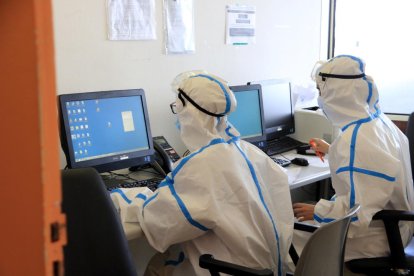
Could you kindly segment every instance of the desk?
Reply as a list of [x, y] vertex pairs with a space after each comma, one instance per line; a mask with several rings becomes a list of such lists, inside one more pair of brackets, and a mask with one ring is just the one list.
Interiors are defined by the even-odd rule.
[[294, 149], [282, 155], [275, 155], [276, 157], [281, 158], [285, 157], [290, 160], [296, 157], [306, 158], [309, 162], [309, 166], [299, 166], [292, 164], [286, 167], [289, 180], [290, 189], [295, 189], [299, 187], [313, 183], [322, 180], [326, 179], [330, 177], [330, 173], [327, 155], [324, 162], [321, 161], [319, 157], [310, 155], [298, 155]]

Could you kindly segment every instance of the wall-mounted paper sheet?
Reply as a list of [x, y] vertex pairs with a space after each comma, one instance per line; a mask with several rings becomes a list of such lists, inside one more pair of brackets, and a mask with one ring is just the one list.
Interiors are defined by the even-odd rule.
[[175, 54], [192, 53], [195, 51], [194, 32], [194, 21], [193, 0], [164, 0], [164, 18], [165, 44], [166, 54]]
[[155, 8], [154, 0], [108, 0], [107, 4], [108, 24], [108, 38], [111, 40], [149, 40], [156, 39], [155, 24], [155, 16], [154, 12]]
[[236, 5], [227, 5], [226, 10], [226, 44], [238, 45], [242, 45], [255, 44], [256, 40], [255, 29], [256, 6]]

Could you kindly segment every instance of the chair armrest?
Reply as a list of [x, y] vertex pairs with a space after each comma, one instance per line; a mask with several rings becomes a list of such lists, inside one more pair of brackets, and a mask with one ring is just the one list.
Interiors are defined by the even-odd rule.
[[219, 275], [218, 272], [226, 273], [232, 275], [258, 276], [274, 276], [273, 272], [269, 269], [254, 269], [239, 265], [238, 265], [223, 261], [214, 259], [213, 255], [207, 254], [202, 254], [199, 259], [199, 266], [202, 268], [208, 269], [212, 275]]
[[382, 210], [373, 215], [373, 220], [382, 220], [384, 224], [390, 250], [390, 257], [394, 267], [402, 268], [406, 267], [406, 261], [403, 243], [402, 242], [399, 226], [399, 221], [414, 221], [414, 212], [398, 210]]
[[312, 233], [316, 231], [319, 227], [319, 225], [315, 225], [301, 222], [294, 222], [294, 229], [296, 230], [308, 232]]
[[409, 211], [395, 210], [382, 210], [378, 212], [373, 216], [373, 220], [380, 220], [378, 219], [385, 221], [392, 220], [401, 221], [399, 220], [408, 221], [414, 221], [414, 212]]

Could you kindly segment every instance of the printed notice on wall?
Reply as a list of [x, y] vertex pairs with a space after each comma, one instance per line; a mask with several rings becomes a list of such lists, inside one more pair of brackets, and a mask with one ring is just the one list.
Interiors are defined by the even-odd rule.
[[237, 45], [242, 45], [255, 44], [256, 40], [255, 29], [255, 23], [256, 7], [252, 6], [240, 5], [227, 5], [226, 10], [226, 44]]
[[178, 54], [193, 53], [195, 49], [194, 37], [193, 0], [164, 0], [164, 7], [165, 37], [166, 35], [165, 44], [166, 54]]
[[149, 40], [156, 39], [155, 26], [155, 7], [154, 0], [107, 0], [108, 26], [108, 38], [111, 40]]

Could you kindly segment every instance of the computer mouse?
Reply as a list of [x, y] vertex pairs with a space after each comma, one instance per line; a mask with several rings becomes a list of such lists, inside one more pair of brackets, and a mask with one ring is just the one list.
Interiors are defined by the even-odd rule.
[[292, 158], [291, 163], [299, 166], [308, 166], [309, 164], [308, 160], [304, 158], [300, 158], [298, 157], [293, 159]]

